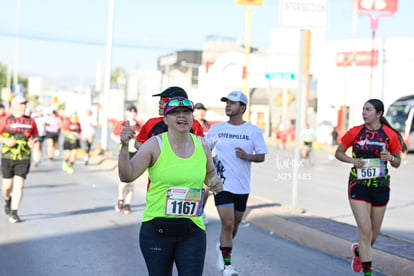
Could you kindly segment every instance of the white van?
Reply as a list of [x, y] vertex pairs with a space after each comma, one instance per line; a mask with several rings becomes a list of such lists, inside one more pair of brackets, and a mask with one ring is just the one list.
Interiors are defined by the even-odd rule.
[[[393, 128], [400, 132], [404, 137], [410, 137], [409, 140], [414, 141], [414, 95], [411, 95], [400, 98], [394, 102], [389, 106], [385, 116], [386, 118]], [[409, 152], [414, 150], [414, 142], [413, 142], [408, 144], [408, 148]]]

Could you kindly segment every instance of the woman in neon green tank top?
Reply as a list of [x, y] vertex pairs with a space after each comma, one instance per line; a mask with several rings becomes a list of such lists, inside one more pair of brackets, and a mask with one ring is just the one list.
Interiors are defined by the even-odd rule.
[[147, 265], [149, 275], [172, 275], [174, 261], [175, 262], [179, 275], [202, 275], [206, 248], [206, 236], [202, 216], [203, 183], [207, 184], [214, 193], [222, 192], [222, 182], [216, 177], [214, 165], [208, 145], [204, 138], [194, 136], [190, 131], [193, 121], [193, 103], [186, 98], [173, 98], [168, 101], [164, 110], [164, 119], [169, 131], [151, 138], [143, 144], [135, 156], [129, 161], [128, 148], [128, 142], [134, 135], [133, 130], [128, 127], [124, 128], [120, 136], [122, 145], [118, 160], [119, 176], [121, 181], [130, 182], [136, 179], [147, 169], [151, 180], [146, 197], [146, 206], [140, 231], [140, 247]]

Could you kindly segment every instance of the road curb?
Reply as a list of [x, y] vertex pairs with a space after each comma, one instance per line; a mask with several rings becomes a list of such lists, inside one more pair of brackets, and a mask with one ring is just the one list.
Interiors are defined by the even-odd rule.
[[[352, 256], [351, 249], [352, 242], [328, 233], [294, 222], [288, 220], [286, 215], [306, 216], [310, 217], [313, 215], [305, 214], [299, 214], [287, 213], [289, 209], [262, 198], [250, 194], [245, 220], [249, 223], [255, 226], [284, 238], [333, 255], [351, 261]], [[373, 251], [373, 266], [375, 270], [388, 275], [398, 276], [412, 275], [414, 268], [414, 262], [408, 259], [397, 256], [374, 248]], [[257, 206], [263, 206], [258, 209]]]

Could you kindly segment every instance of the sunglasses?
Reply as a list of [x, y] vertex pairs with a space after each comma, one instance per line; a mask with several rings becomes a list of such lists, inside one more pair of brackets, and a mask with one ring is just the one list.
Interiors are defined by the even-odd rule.
[[170, 99], [170, 97], [161, 97], [161, 101], [164, 103], [168, 102]]
[[164, 112], [164, 114], [166, 114], [170, 112], [172, 110], [179, 107], [185, 107], [193, 111], [194, 107], [193, 102], [185, 98], [174, 98], [170, 99], [165, 107]]
[[169, 102], [167, 106], [172, 107], [181, 107], [179, 106], [187, 107], [191, 107], [189, 108], [194, 109], [194, 107], [192, 101], [189, 100], [184, 98], [177, 98], [179, 99], [174, 99]]

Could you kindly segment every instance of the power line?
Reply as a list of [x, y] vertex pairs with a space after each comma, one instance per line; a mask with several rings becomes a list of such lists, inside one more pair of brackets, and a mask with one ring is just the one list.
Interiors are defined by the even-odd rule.
[[[20, 33], [18, 38], [24, 39], [42, 41], [58, 43], [63, 43], [85, 45], [93, 46], [104, 47], [106, 44], [104, 40], [90, 40], [82, 38], [67, 38], [48, 36], [36, 35], [24, 33]], [[151, 45], [139, 45], [139, 43], [133, 42], [128, 43], [124, 42], [114, 42], [113, 46], [117, 48], [137, 49], [144, 50], [154, 50], [163, 51], [167, 50], [171, 51], [176, 49], [172, 47], [159, 46]], [[7, 37], [15, 37], [15, 34], [10, 32], [4, 31], [0, 31], [0, 36]]]

